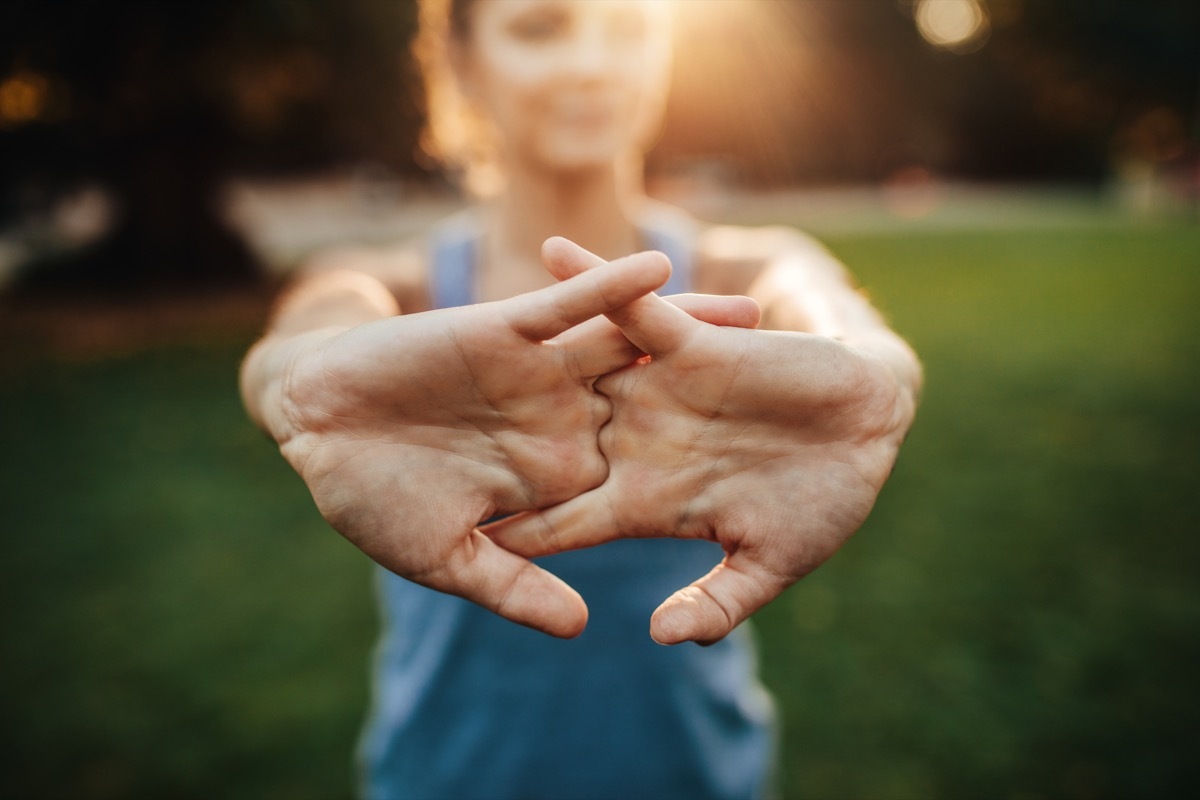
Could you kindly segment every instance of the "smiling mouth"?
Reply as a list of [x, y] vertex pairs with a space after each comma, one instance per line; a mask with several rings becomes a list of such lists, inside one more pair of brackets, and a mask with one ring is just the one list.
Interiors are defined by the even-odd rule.
[[611, 124], [617, 117], [616, 109], [613, 104], [592, 102], [582, 103], [573, 102], [561, 104], [557, 110], [557, 117], [563, 124], [580, 127], [597, 127]]
[[563, 124], [573, 127], [584, 128], [594, 128], [605, 127], [611, 124], [615, 119], [615, 115], [608, 112], [596, 112], [592, 112], [563, 114], [559, 117]]

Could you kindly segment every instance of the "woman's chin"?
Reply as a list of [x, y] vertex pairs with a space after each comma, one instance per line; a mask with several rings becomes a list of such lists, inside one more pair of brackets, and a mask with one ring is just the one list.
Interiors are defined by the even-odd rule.
[[545, 150], [538, 159], [539, 166], [543, 171], [577, 176], [610, 171], [637, 149], [630, 146], [614, 146], [611, 141], [590, 143], [575, 141], [569, 145]]

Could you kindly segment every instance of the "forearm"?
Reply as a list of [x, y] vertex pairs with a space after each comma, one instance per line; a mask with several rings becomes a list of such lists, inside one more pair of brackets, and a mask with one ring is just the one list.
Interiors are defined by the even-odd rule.
[[914, 407], [919, 397], [923, 381], [923, 372], [919, 359], [905, 340], [892, 330], [883, 316], [855, 286], [852, 278], [839, 261], [817, 244], [800, 239], [795, 250], [781, 255], [772, 261], [752, 287], [750, 292], [763, 308], [763, 328], [804, 331], [836, 339], [856, 349], [883, 360], [896, 376], [900, 389], [910, 398]]
[[272, 313], [265, 334], [249, 351], [240, 369], [240, 390], [245, 410], [255, 423], [281, 443], [290, 436], [290, 425], [284, 402], [284, 392], [288, 371], [296, 356], [348, 328], [398, 314], [399, 308], [391, 292], [375, 278], [354, 271], [332, 271], [307, 276], [298, 280], [281, 295]]

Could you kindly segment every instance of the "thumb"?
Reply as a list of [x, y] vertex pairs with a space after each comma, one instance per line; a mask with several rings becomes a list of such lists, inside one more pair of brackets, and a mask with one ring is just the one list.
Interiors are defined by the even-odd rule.
[[530, 558], [598, 545], [621, 537], [621, 526], [607, 489], [611, 484], [604, 485], [557, 505], [545, 509], [512, 516], [482, 528], [483, 533], [504, 550], [526, 558]]
[[581, 633], [586, 625], [588, 616], [587, 607], [578, 593], [559, 578], [524, 558], [503, 549], [478, 530], [474, 530], [464, 544], [447, 559], [443, 569], [421, 581], [432, 588], [458, 595], [512, 621], [558, 637], [571, 638]]
[[779, 595], [791, 582], [751, 562], [739, 552], [729, 556], [709, 573], [692, 584], [676, 592], [659, 606], [651, 617], [650, 635], [658, 643], [668, 645], [691, 641], [704, 645], [715, 643], [725, 637], [739, 624]]

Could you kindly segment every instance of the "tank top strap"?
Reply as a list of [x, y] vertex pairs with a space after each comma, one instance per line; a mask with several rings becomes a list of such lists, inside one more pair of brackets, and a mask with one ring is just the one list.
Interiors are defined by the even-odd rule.
[[693, 251], [693, 238], [690, 231], [681, 231], [658, 225], [644, 225], [639, 228], [643, 243], [648, 249], [657, 250], [664, 253], [670, 260], [672, 267], [672, 272], [668, 282], [658, 291], [660, 295], [680, 294], [692, 291], [694, 258]]
[[440, 223], [433, 231], [429, 247], [429, 262], [431, 267], [429, 276], [432, 307], [440, 309], [469, 305], [475, 302], [475, 277], [478, 260], [479, 233], [472, 217], [466, 213], [456, 215]]

